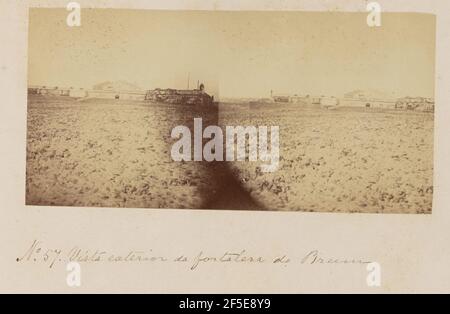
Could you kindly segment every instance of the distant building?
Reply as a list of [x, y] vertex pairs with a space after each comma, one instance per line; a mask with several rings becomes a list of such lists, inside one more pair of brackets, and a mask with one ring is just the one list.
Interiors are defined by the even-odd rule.
[[311, 103], [311, 100], [310, 95], [300, 95], [296, 94], [292, 95], [282, 94], [273, 94], [273, 91], [271, 91], [271, 97], [273, 102], [284, 103], [288, 103], [301, 104], [305, 105]]
[[431, 112], [434, 111], [434, 99], [421, 97], [405, 97], [397, 99], [388, 95], [388, 96], [380, 92], [374, 91], [366, 92], [359, 90], [345, 94], [344, 97], [340, 101], [342, 106], [351, 107], [381, 108], [388, 109], [412, 110], [421, 111], [427, 111]]
[[28, 89], [28, 94], [48, 95], [57, 96], [69, 96], [70, 92], [68, 88], [61, 88], [57, 86], [56, 87], [38, 86], [29, 86]]
[[69, 95], [70, 97], [79, 98], [83, 98], [88, 96], [88, 92], [85, 90], [81, 88], [73, 88], [69, 89]]
[[397, 100], [395, 107], [396, 109], [411, 110], [430, 112], [434, 112], [435, 104], [434, 99], [421, 97], [405, 97]]
[[204, 90], [204, 85], [200, 84], [196, 89], [190, 90], [164, 89], [146, 90], [141, 90], [136, 86], [122, 81], [116, 82], [111, 82], [107, 81], [96, 85], [91, 89], [73, 88], [65, 88], [41, 86], [28, 86], [28, 94], [55, 96], [64, 96], [76, 98], [92, 98], [126, 100], [147, 100], [159, 102], [182, 104], [212, 104], [214, 101], [214, 97], [207, 94]]
[[150, 101], [167, 103], [178, 104], [212, 104], [214, 101], [214, 97], [207, 94], [204, 90], [204, 85], [202, 84], [196, 89], [190, 90], [166, 89], [162, 89], [158, 88], [153, 90], [148, 90], [145, 96], [145, 100], [150, 100]]
[[366, 91], [360, 90], [356, 90], [345, 94], [343, 98], [339, 100], [342, 107], [357, 107], [374, 108], [395, 109], [395, 105], [396, 99], [390, 95], [376, 90], [370, 90]]
[[276, 102], [286, 103], [290, 102], [290, 96], [279, 95], [275, 95], [274, 97], [273, 95], [273, 100]]
[[289, 97], [289, 102], [294, 103], [307, 103], [309, 100], [309, 96], [302, 96], [298, 95], [294, 95]]
[[320, 97], [311, 97], [310, 100], [310, 104], [315, 105], [320, 105], [321, 103], [322, 98]]
[[338, 98], [334, 97], [323, 97], [322, 99], [321, 97], [320, 104], [321, 106], [329, 108], [334, 107], [336, 107], [340, 105], [340, 102]]
[[28, 94], [39, 94], [40, 87], [38, 86], [29, 86], [28, 89]]
[[360, 99], [346, 98], [342, 98], [344, 99], [340, 99], [340, 105], [343, 107], [357, 107], [374, 108], [395, 109], [395, 100], [391, 100], [369, 99]]

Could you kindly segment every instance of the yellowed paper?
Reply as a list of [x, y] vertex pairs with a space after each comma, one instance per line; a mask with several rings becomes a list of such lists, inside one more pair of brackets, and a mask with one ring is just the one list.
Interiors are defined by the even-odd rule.
[[440, 3], [381, 1], [369, 5], [363, 1], [309, 1], [278, 6], [270, 1], [235, 3], [158, 2], [76, 3], [34, 1], [22, 4], [2, 2], [2, 27], [15, 31], [1, 35], [6, 48], [2, 53], [2, 129], [3, 217], [2, 292], [89, 292], [443, 292], [448, 291], [447, 204], [446, 133], [447, 65], [447, 5]]

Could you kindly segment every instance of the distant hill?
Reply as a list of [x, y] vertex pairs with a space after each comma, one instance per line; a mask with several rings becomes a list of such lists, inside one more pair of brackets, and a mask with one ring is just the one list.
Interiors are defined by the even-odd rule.
[[367, 89], [369, 90], [355, 90], [345, 94], [344, 96], [345, 98], [362, 99], [392, 99], [396, 98], [394, 94], [393, 93], [378, 91], [380, 90], [371, 89]]
[[141, 90], [138, 86], [125, 81], [107, 81], [94, 85], [93, 88], [95, 90], [104, 90], [123, 91], [137, 91]]

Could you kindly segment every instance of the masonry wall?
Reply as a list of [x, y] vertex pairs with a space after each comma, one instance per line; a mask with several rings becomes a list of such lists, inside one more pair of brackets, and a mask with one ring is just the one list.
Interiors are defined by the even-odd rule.
[[376, 108], [395, 109], [395, 101], [372, 100], [367, 100], [353, 99], [343, 98], [339, 100], [339, 105], [342, 107], [357, 107]]

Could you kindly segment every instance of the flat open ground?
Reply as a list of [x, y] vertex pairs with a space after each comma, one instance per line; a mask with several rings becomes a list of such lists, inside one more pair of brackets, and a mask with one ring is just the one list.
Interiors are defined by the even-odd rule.
[[[86, 206], [156, 208], [206, 208], [212, 194], [224, 194], [230, 200], [235, 192], [221, 193], [221, 171], [229, 171], [251, 197], [259, 202], [261, 209], [334, 212], [405, 213], [431, 213], [433, 190], [433, 114], [398, 111], [378, 111], [362, 109], [346, 109], [330, 110], [288, 105], [263, 105], [258, 107], [221, 105], [217, 120], [211, 119], [210, 124], [231, 125], [280, 125], [280, 167], [275, 173], [260, 173], [257, 162], [227, 162], [227, 170], [210, 167], [204, 162], [173, 162], [170, 157], [170, 148], [174, 140], [170, 138], [170, 129], [179, 124], [189, 125], [198, 114], [180, 106], [139, 102], [92, 99], [79, 101], [70, 98], [30, 96], [28, 103], [28, 121], [26, 203], [31, 205]], [[234, 205], [217, 206], [227, 208]]]
[[278, 108], [268, 105], [262, 105], [257, 108], [247, 107], [247, 114], [236, 115], [236, 109], [221, 110], [221, 122], [225, 125], [280, 125], [280, 169], [273, 173], [260, 173], [252, 163], [233, 163], [232, 167], [243, 179], [246, 189], [257, 199], [273, 208], [285, 210], [386, 213], [431, 213], [433, 190], [433, 135], [434, 117], [432, 113], [426, 113], [358, 108], [341, 108], [337, 110], [330, 110], [318, 108], [301, 108], [291, 105], [282, 105]]

